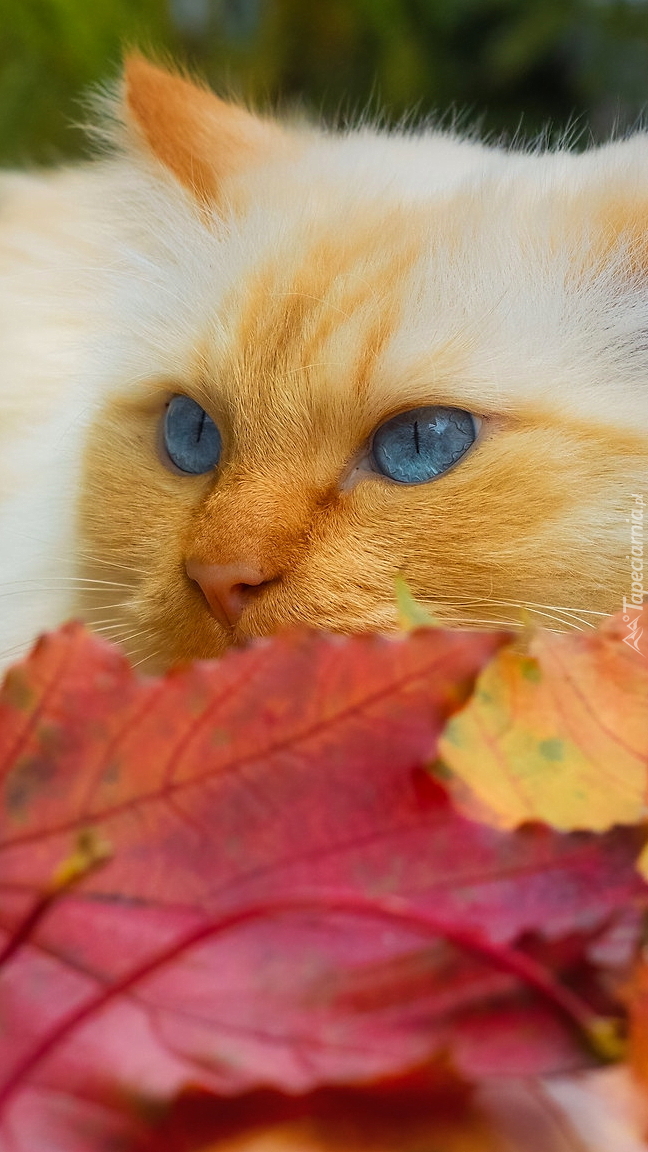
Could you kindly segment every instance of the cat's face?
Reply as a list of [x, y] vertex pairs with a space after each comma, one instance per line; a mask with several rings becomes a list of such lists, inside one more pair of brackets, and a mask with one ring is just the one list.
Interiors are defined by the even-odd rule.
[[[519, 207], [511, 220], [509, 200], [448, 196], [410, 202], [340, 190], [322, 194], [320, 169], [311, 191], [297, 162], [294, 187], [284, 186], [273, 168], [259, 185], [260, 157], [251, 189], [234, 165], [227, 211], [233, 213], [220, 251], [235, 270], [174, 377], [152, 378], [110, 397], [94, 424], [86, 449], [81, 552], [96, 559], [95, 574], [130, 584], [113, 613], [133, 639], [133, 652], [159, 664], [220, 654], [228, 645], [299, 623], [340, 631], [387, 630], [396, 626], [395, 579], [399, 572], [435, 616], [452, 624], [520, 621], [520, 606], [551, 627], [573, 627], [619, 607], [628, 584], [627, 525], [632, 496], [646, 470], [646, 436], [629, 421], [612, 426], [603, 393], [610, 365], [600, 363], [587, 381], [587, 348], [578, 348], [579, 311], [598, 307], [582, 300], [582, 245], [573, 268], [534, 278], [533, 267], [566, 241], [567, 223], [537, 221], [537, 204]], [[182, 142], [163, 155], [158, 133], [173, 133], [172, 110], [158, 107], [172, 97], [186, 119], [193, 89], [139, 64], [131, 72], [131, 112], [155, 153], [193, 193], [205, 221], [223, 186], [205, 158], [188, 164]], [[440, 473], [421, 482], [406, 482], [413, 452], [431, 451]], [[461, 436], [444, 457], [433, 430], [447, 427], [447, 408], [454, 409]], [[393, 417], [410, 412], [400, 439], [385, 427]], [[170, 457], [178, 447], [194, 454], [184, 472]], [[280, 142], [289, 163], [302, 145]], [[257, 147], [245, 116], [246, 149]], [[210, 96], [198, 94], [201, 117]], [[263, 236], [264, 211], [273, 235]]]

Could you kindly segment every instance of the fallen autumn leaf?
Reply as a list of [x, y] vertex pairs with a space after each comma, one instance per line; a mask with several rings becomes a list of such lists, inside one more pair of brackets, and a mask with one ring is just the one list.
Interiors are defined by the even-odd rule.
[[541, 820], [561, 830], [585, 829], [599, 832], [619, 824], [638, 824], [648, 816], [648, 659], [624, 643], [625, 628], [620, 616], [609, 619], [598, 632], [559, 634], [539, 630], [532, 637], [528, 653], [507, 646], [481, 673], [475, 692], [462, 711], [451, 718], [439, 743], [439, 754], [450, 774], [446, 781], [460, 807], [469, 815], [510, 829], [528, 820]]
[[6, 960], [0, 976], [2, 1152], [97, 1152], [114, 1139], [139, 1150], [142, 1124], [189, 1083], [226, 1095], [268, 1085], [294, 1094], [323, 1085], [365, 1083], [439, 1060], [469, 1079], [568, 1071], [594, 1062], [589, 1043], [603, 1045], [619, 1008], [614, 992], [636, 950], [647, 889], [632, 866], [644, 834], [620, 830], [601, 836], [565, 836], [538, 826], [507, 833], [464, 819], [424, 770], [447, 716], [461, 704], [476, 674], [503, 637], [429, 631], [395, 641], [293, 635], [155, 680], [138, 679], [116, 652], [72, 626], [43, 641], [27, 663], [11, 672], [0, 700], [0, 757], [4, 803], [0, 822], [1, 918]]

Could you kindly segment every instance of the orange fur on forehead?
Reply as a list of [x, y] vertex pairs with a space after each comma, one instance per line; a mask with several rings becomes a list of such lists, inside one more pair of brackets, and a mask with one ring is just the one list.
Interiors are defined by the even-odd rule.
[[371, 372], [401, 319], [409, 280], [425, 239], [415, 212], [392, 209], [387, 213], [366, 208], [361, 218], [354, 218], [331, 234], [330, 221], [324, 221], [321, 233], [310, 238], [297, 261], [294, 252], [281, 250], [232, 295], [230, 328], [237, 386], [249, 392], [249, 403], [259, 400], [267, 404], [269, 390], [279, 387], [278, 405], [286, 415], [293, 410], [303, 414], [305, 404], [311, 405], [321, 420], [323, 410], [334, 411], [333, 435], [337, 438], [341, 420], [357, 417], [363, 407], [372, 409]]
[[224, 181], [247, 166], [272, 156], [274, 152], [286, 148], [286, 138], [279, 127], [219, 98], [211, 91], [154, 65], [139, 55], [132, 55], [127, 60], [124, 73], [124, 99], [127, 122], [134, 127], [154, 156], [171, 171], [180, 182], [202, 202], [215, 203], [219, 201]]

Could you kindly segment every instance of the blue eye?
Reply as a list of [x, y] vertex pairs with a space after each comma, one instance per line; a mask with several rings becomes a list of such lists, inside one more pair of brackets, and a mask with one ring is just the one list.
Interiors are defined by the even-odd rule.
[[378, 428], [373, 438], [372, 449], [373, 460], [377, 471], [398, 482], [411, 485], [429, 481], [445, 472], [465, 454], [476, 438], [476, 425], [472, 414], [460, 409], [438, 406], [430, 406], [414, 409], [396, 416]]
[[163, 428], [164, 444], [170, 460], [183, 472], [191, 474], [201, 474], [209, 471], [216, 466], [220, 458], [222, 445], [221, 436], [216, 425], [204, 409], [192, 399], [184, 395], [175, 395], [169, 404], [165, 415]]

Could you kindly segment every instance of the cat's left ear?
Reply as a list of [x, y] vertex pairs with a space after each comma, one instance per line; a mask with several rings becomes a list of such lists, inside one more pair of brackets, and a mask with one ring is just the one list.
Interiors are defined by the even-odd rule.
[[221, 198], [223, 186], [228, 178], [288, 147], [288, 135], [278, 125], [251, 114], [239, 106], [225, 102], [208, 89], [153, 64], [137, 53], [127, 57], [124, 72], [123, 99], [123, 119], [139, 141], [202, 203], [216, 206]]

